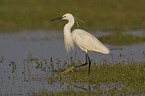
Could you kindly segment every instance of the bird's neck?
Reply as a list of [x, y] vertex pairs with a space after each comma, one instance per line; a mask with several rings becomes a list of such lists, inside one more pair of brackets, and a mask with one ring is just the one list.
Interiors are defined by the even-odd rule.
[[72, 39], [71, 36], [71, 29], [74, 24], [74, 18], [71, 19], [67, 21], [69, 22], [64, 26], [64, 36], [65, 40], [69, 40]]
[[64, 32], [69, 32], [67, 31], [71, 32], [71, 29], [74, 24], [74, 18], [72, 18], [72, 19], [68, 21], [68, 22], [64, 27]]
[[74, 44], [72, 39], [71, 30], [71, 29], [74, 24], [74, 18], [72, 18], [72, 19], [68, 21], [68, 22], [64, 27], [64, 37], [65, 47], [67, 50], [68, 51], [69, 51], [71, 47], [73, 50]]

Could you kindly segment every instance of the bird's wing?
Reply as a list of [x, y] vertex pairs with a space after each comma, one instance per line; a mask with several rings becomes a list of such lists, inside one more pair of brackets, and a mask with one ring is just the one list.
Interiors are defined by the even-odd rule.
[[79, 48], [80, 48], [84, 51], [93, 51], [100, 52], [106, 54], [110, 53], [109, 52], [108, 48], [103, 45], [98, 39], [89, 33], [85, 31], [80, 29], [77, 29], [73, 31], [72, 34], [72, 38], [73, 40]]

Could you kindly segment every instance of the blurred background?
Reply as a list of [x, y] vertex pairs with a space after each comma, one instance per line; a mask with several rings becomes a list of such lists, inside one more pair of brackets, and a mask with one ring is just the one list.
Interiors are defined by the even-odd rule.
[[66, 13], [71, 13], [85, 22], [85, 24], [81, 23], [80, 22], [80, 26], [84, 29], [89, 30], [101, 30], [117, 32], [123, 32], [127, 30], [144, 29], [145, 29], [145, 5], [144, 7], [145, 1], [143, 0], [90, 0], [86, 1], [82, 0], [0, 0], [0, 32], [17, 32], [23, 30], [61, 30], [64, 25], [66, 21], [62, 21], [52, 22], [50, 21], [52, 18], [59, 17]]

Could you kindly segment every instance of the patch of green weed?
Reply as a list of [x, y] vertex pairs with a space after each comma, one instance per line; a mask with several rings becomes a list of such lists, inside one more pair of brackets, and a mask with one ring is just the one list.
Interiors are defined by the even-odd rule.
[[137, 36], [129, 34], [112, 34], [104, 36], [97, 38], [100, 40], [102, 41], [100, 42], [106, 43], [111, 45], [120, 46], [129, 45], [136, 44], [140, 43], [145, 42], [145, 37], [141, 35], [139, 36]]

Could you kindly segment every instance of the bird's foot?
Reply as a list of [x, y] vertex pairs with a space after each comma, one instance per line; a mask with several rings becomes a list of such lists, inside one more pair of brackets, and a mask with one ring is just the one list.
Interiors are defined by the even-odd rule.
[[72, 67], [70, 68], [65, 71], [61, 72], [61, 74], [65, 74], [69, 72], [70, 71], [74, 72], [73, 73], [75, 72], [71, 69], [74, 69], [74, 67]]

